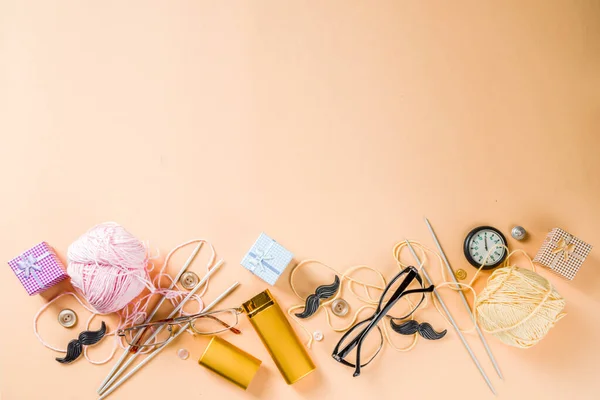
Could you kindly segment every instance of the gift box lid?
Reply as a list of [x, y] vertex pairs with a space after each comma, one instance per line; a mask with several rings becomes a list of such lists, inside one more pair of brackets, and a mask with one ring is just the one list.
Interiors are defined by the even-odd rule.
[[255, 243], [241, 261], [241, 265], [269, 284], [274, 285], [279, 277], [290, 263], [293, 258], [293, 254], [273, 239], [264, 233], [261, 233]]

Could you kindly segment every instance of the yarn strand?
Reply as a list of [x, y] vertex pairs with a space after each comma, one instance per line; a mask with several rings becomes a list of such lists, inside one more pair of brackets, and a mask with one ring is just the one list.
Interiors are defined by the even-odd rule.
[[[165, 278], [170, 286], [174, 279], [166, 272], [170, 259], [175, 252], [184, 247], [194, 243], [203, 243], [209, 246], [211, 254], [206, 265], [207, 272], [214, 268], [216, 257], [216, 252], [212, 244], [203, 239], [194, 239], [181, 244], [172, 249], [167, 255], [160, 270], [153, 280], [145, 280], [144, 285], [150, 292], [134, 301], [129, 301], [121, 309], [109, 312], [98, 312], [106, 306], [110, 308], [116, 304], [123, 303], [122, 299], [118, 299], [114, 302], [108, 301], [103, 301], [97, 296], [91, 297], [95, 300], [101, 300], [92, 305], [84, 295], [83, 301], [75, 292], [68, 292], [60, 294], [41, 307], [33, 318], [33, 326], [34, 334], [43, 346], [59, 353], [66, 353], [66, 349], [60, 348], [47, 343], [40, 335], [38, 327], [38, 321], [40, 317], [51, 305], [64, 296], [73, 296], [78, 303], [91, 314], [86, 323], [86, 330], [88, 330], [93, 319], [98, 316], [109, 315], [116, 315], [119, 319], [118, 326], [104, 336], [114, 336], [113, 348], [107, 358], [103, 360], [93, 360], [88, 357], [87, 347], [84, 347], [84, 356], [90, 363], [99, 365], [109, 362], [114, 356], [118, 347], [125, 348], [123, 341], [116, 333], [119, 329], [143, 322], [147, 317], [147, 311], [151, 298], [155, 295], [165, 295], [174, 307], [190, 292], [175, 288], [170, 290], [160, 284]], [[200, 292], [195, 294], [190, 300], [196, 300], [199, 309], [186, 312], [182, 308], [177, 316], [200, 312], [205, 307], [201, 297], [207, 290], [210, 279], [208, 279]], [[117, 250], [95, 251], [86, 249], [81, 253], [74, 252], [82, 256], [76, 260], [83, 259], [91, 254], [99, 255], [106, 254], [115, 255]], [[144, 281], [140, 276], [148, 276], [148, 272], [155, 268], [153, 263], [143, 263], [144, 274], [133, 275], [124, 272], [127, 277], [134, 276]], [[90, 284], [84, 279], [80, 281], [83, 294], [89, 293], [89, 289], [95, 286]], [[95, 237], [91, 242], [98, 244], [116, 243]], [[119, 274], [112, 271], [107, 274], [114, 277]], [[139, 352], [143, 354], [153, 350], [149, 348]], [[101, 263], [93, 263], [94, 267], [99, 266], [103, 268]], [[97, 270], [92, 276], [98, 275], [100, 270]], [[116, 283], [124, 283], [119, 278]], [[117, 270], [124, 270], [119, 265]], [[71, 246], [69, 254], [73, 254]], [[109, 226], [116, 227], [110, 222]], [[148, 247], [144, 244], [144, 249]], [[144, 259], [147, 262], [146, 255]]]
[[[444, 267], [440, 264], [443, 279], [443, 283], [436, 285], [436, 289], [447, 287], [454, 291], [469, 290], [473, 295], [472, 319], [474, 326], [470, 329], [462, 332], [473, 332], [477, 323], [482, 330], [495, 336], [505, 343], [515, 347], [528, 348], [538, 343], [558, 321], [566, 315], [562, 311], [565, 306], [565, 301], [547, 279], [536, 273], [534, 263], [526, 252], [520, 249], [510, 251], [505, 245], [494, 245], [489, 251], [482, 263], [468, 284], [446, 281]], [[486, 286], [478, 295], [473, 287], [488, 259], [495, 249], [502, 247], [507, 251], [507, 256], [501, 267], [496, 268], [487, 281]], [[520, 268], [515, 265], [511, 265], [511, 257], [519, 253], [523, 255], [530, 265], [531, 270]], [[437, 301], [433, 298], [434, 306], [447, 322], [447, 318], [438, 306]], [[400, 265], [399, 250], [394, 253]], [[401, 249], [401, 242], [395, 248]]]
[[[409, 241], [419, 254], [422, 264], [417, 268], [421, 270], [429, 261], [428, 254], [432, 254], [436, 260], [442, 277], [442, 282], [436, 285], [436, 290], [447, 288], [453, 291], [470, 291], [473, 297], [472, 316], [473, 327], [460, 332], [472, 333], [477, 325], [484, 331], [495, 336], [505, 343], [515, 347], [528, 348], [538, 343], [558, 321], [566, 315], [563, 311], [565, 305], [565, 301], [547, 279], [536, 273], [534, 263], [525, 251], [518, 249], [511, 251], [503, 245], [495, 245], [490, 250], [469, 283], [449, 281], [440, 254], [416, 241]], [[355, 324], [360, 313], [366, 309], [375, 309], [378, 302], [371, 294], [370, 290], [384, 291], [386, 280], [380, 272], [370, 267], [362, 265], [348, 268], [343, 274], [319, 260], [304, 260], [294, 267], [290, 275], [290, 285], [294, 293], [300, 300], [305, 301], [296, 288], [294, 279], [298, 270], [309, 264], [316, 264], [341, 277], [341, 284], [338, 293], [332, 298], [322, 302], [317, 311], [324, 308], [327, 323], [334, 332], [345, 332]], [[353, 296], [363, 304], [353, 315], [349, 324], [342, 327], [334, 327], [328, 305], [342, 296], [345, 281], [348, 289]], [[473, 287], [489, 257], [497, 247], [504, 247], [507, 253], [507, 257], [501, 267], [496, 268], [487, 281], [486, 286], [478, 295]], [[382, 283], [379, 285], [369, 284], [353, 277], [352, 273], [360, 269], [365, 269], [376, 273]], [[384, 341], [397, 351], [409, 351], [417, 344], [418, 336], [414, 334], [412, 344], [403, 348], [395, 346], [388, 331], [387, 325], [383, 324]], [[288, 313], [294, 322], [298, 324], [308, 337], [307, 347], [311, 347], [313, 341], [312, 336], [306, 327], [291, 312], [303, 308], [303, 303], [289, 307]], [[412, 264], [402, 263], [401, 254], [407, 242], [400, 242], [393, 247], [393, 254], [400, 271]], [[523, 255], [528, 262], [531, 270], [518, 267], [510, 261], [518, 254]], [[433, 305], [449, 326], [450, 324], [446, 315], [440, 308], [434, 296], [431, 296]], [[359, 295], [354, 289], [356, 285], [362, 286], [365, 295]], [[422, 309], [428, 307], [425, 300]], [[406, 298], [410, 306], [414, 305]]]
[[[377, 270], [371, 267], [364, 265], [359, 265], [349, 268], [342, 274], [332, 267], [318, 260], [310, 259], [302, 261], [295, 266], [290, 275], [290, 285], [294, 293], [300, 300], [305, 301], [305, 297], [301, 296], [298, 291], [294, 282], [294, 278], [299, 270], [309, 264], [316, 264], [340, 276], [340, 288], [334, 297], [321, 303], [315, 315], [322, 309], [325, 311], [326, 319], [328, 326], [335, 332], [344, 332], [351, 328], [357, 321], [359, 316], [363, 310], [370, 309], [375, 310], [379, 302], [379, 298], [376, 299], [372, 297], [370, 290], [376, 290], [382, 293], [385, 288], [387, 283], [383, 275]], [[331, 312], [328, 306], [334, 301], [343, 295], [344, 282], [346, 282], [346, 286], [350, 293], [359, 301], [364, 304], [353, 314], [350, 322], [346, 325], [342, 327], [336, 327], [333, 325]], [[408, 351], [414, 347], [418, 340], [418, 335], [414, 333], [412, 341], [406, 348], [399, 347], [394, 344], [389, 334], [387, 325], [383, 323], [383, 333], [385, 341], [393, 348], [397, 351]], [[294, 322], [299, 325], [308, 337], [307, 347], [311, 348], [313, 342], [313, 338], [309, 331], [292, 312], [295, 310], [305, 307], [303, 303], [289, 307], [287, 312]], [[365, 282], [352, 276], [352, 274], [360, 270], [367, 270], [373, 272], [377, 276], [382, 285], [378, 285]], [[354, 290], [357, 285], [362, 287], [365, 295], [360, 295]], [[413, 304], [408, 298], [404, 298], [412, 308]], [[411, 315], [411, 320], [415, 317]]]

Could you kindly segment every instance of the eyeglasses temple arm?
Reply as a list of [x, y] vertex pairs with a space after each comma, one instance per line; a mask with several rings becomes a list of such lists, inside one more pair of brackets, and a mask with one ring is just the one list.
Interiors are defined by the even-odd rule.
[[356, 362], [355, 372], [353, 373], [353, 377], [357, 377], [360, 375], [361, 363], [361, 359], [360, 361], [361, 354], [362, 340], [360, 340], [357, 345]]
[[[372, 327], [371, 323], [370, 323], [362, 330], [341, 350], [336, 354], [340, 357], [338, 358], [343, 358], [347, 356], [358, 344], [362, 337], [365, 337], [364, 332], [371, 329]], [[375, 316], [371, 317], [372, 318]]]
[[203, 315], [197, 318], [204, 318], [204, 317], [212, 319], [216, 321], [224, 327], [226, 328], [235, 334], [241, 334], [241, 331], [233, 326], [230, 325], [216, 317], [211, 315]]

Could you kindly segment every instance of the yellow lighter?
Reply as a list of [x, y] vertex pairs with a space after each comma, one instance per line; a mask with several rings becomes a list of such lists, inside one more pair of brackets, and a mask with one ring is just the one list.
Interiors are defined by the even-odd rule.
[[269, 291], [265, 290], [246, 302], [242, 306], [254, 328], [264, 344], [284, 378], [287, 384], [293, 384], [314, 370], [315, 366], [304, 347], [298, 338], [284, 313]]

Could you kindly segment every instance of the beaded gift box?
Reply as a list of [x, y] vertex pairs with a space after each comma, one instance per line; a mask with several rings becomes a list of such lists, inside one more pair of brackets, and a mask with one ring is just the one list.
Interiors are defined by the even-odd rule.
[[592, 246], [563, 230], [559, 228], [555, 228], [550, 231], [533, 261], [551, 269], [554, 272], [570, 280], [574, 278], [588, 254], [592, 250]]

